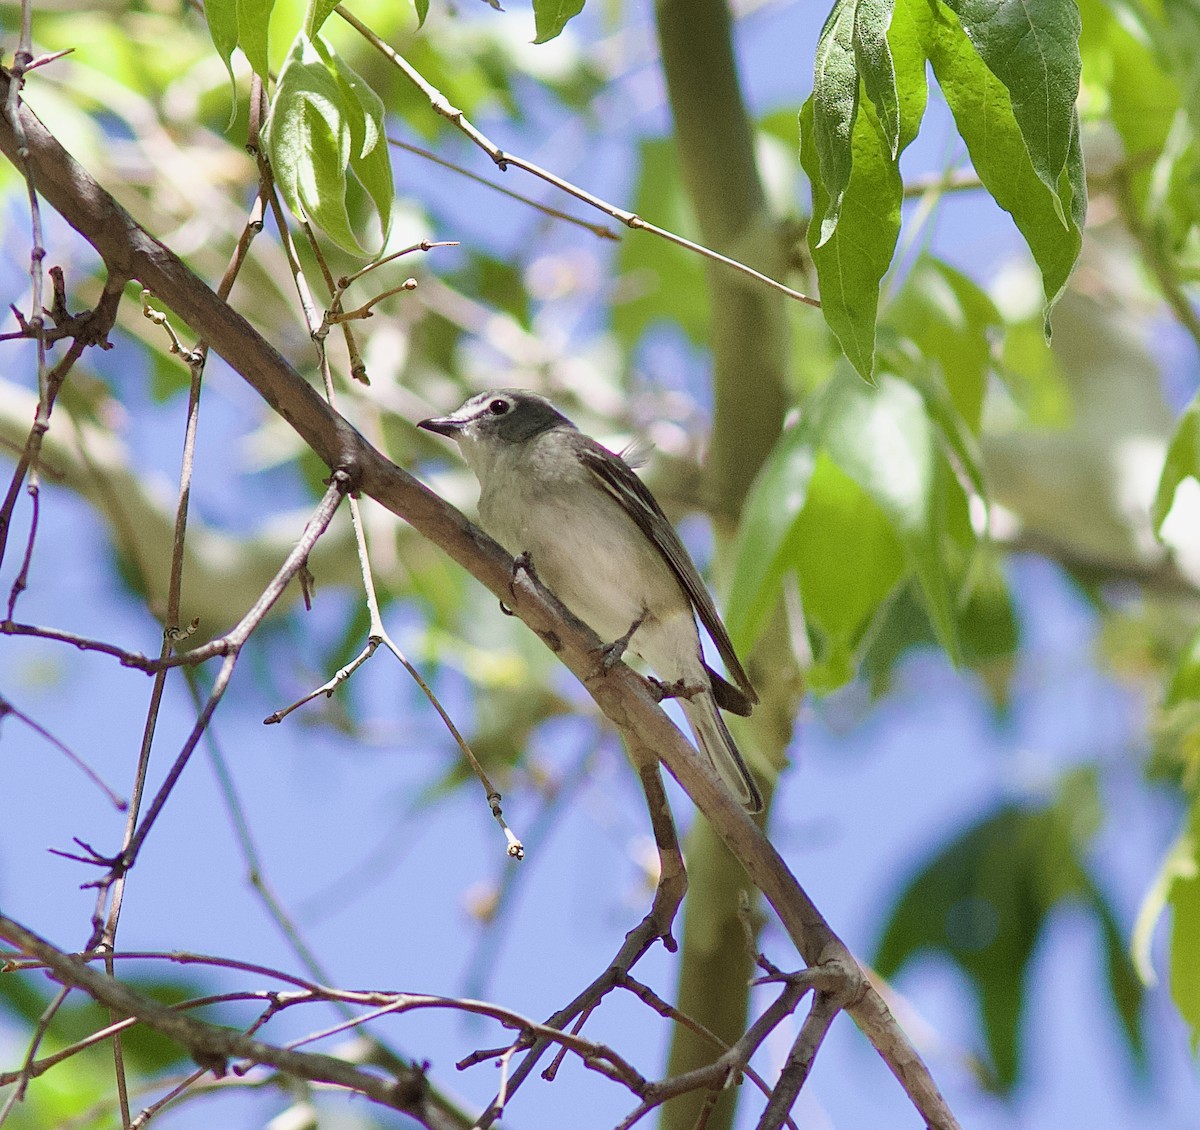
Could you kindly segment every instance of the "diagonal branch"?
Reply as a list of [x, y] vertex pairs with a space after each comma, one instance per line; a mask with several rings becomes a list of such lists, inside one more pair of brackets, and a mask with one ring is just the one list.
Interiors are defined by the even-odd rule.
[[[838, 938], [772, 846], [654, 700], [642, 678], [624, 664], [605, 671], [598, 659], [601, 640], [526, 575], [514, 586], [511, 556], [454, 508], [377, 452], [324, 400], [244, 318], [216, 296], [177, 256], [147, 233], [77, 164], [27, 107], [20, 106], [20, 116], [27, 139], [29, 167], [39, 193], [104, 257], [110, 271], [137, 278], [209, 342], [330, 467], [347, 472], [351, 488], [367, 493], [430, 539], [515, 611], [583, 683], [600, 708], [630, 745], [653, 749], [711, 823], [773, 907], [804, 961], [844, 977], [846, 1008], [882, 1056], [930, 1128], [955, 1130], [959, 1125], [921, 1059], [845, 945]], [[0, 150], [13, 162], [18, 143], [10, 123], [0, 120]], [[0, 98], [7, 95], [9, 76], [1, 73]]]
[[334, 1056], [293, 1051], [243, 1035], [232, 1029], [196, 1020], [134, 991], [120, 981], [90, 968], [84, 960], [64, 953], [14, 921], [0, 915], [0, 937], [44, 963], [56, 979], [65, 986], [77, 986], [119, 1015], [136, 1017], [188, 1049], [199, 1065], [221, 1076], [228, 1070], [230, 1059], [272, 1066], [295, 1077], [331, 1084], [353, 1090], [385, 1106], [407, 1113], [431, 1130], [452, 1126], [458, 1130], [458, 1123], [444, 1120], [439, 1109], [425, 1102], [428, 1090], [424, 1074], [418, 1067], [390, 1078], [362, 1070]]

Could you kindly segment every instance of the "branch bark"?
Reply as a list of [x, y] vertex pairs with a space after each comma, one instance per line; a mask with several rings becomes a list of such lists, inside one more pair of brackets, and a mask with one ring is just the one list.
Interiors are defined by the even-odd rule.
[[[550, 646], [586, 687], [604, 713], [630, 742], [654, 748], [776, 911], [805, 962], [842, 975], [847, 986], [848, 1010], [896, 1075], [929, 1127], [957, 1130], [957, 1122], [918, 1055], [849, 951], [832, 931], [776, 851], [652, 698], [643, 679], [623, 664], [605, 672], [599, 658], [601, 642], [585, 625], [573, 619], [551, 595], [525, 578], [514, 585], [511, 557], [459, 512], [372, 448], [284, 359], [244, 318], [222, 301], [164, 245], [149, 235], [76, 163], [28, 108], [21, 104], [19, 112], [28, 150], [28, 166], [39, 194], [101, 254], [111, 272], [140, 280], [232, 366], [332, 469], [347, 472], [352, 487], [368, 494], [435, 543], [505, 602]], [[0, 150], [15, 164], [19, 143], [10, 122], [0, 122]], [[8, 96], [9, 74], [0, 71], [0, 99]]]
[[228, 1070], [230, 1059], [270, 1066], [301, 1079], [328, 1083], [356, 1091], [381, 1104], [406, 1113], [430, 1130], [461, 1130], [462, 1123], [456, 1112], [442, 1109], [432, 1098], [423, 1071], [415, 1067], [391, 1078], [363, 1070], [333, 1056], [289, 1050], [183, 1014], [133, 990], [120, 981], [89, 967], [85, 961], [63, 952], [11, 919], [0, 915], [0, 936], [26, 954], [44, 963], [56, 980], [66, 987], [78, 987], [119, 1016], [134, 1016], [187, 1049], [201, 1067], [212, 1070], [219, 1078]]

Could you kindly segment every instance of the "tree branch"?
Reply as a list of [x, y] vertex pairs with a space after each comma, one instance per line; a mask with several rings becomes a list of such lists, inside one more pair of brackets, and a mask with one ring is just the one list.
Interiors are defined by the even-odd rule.
[[[624, 664], [606, 671], [599, 660], [601, 640], [523, 572], [514, 584], [511, 556], [459, 512], [373, 449], [284, 359], [243, 317], [224, 303], [165, 246], [150, 236], [73, 160], [26, 105], [18, 109], [28, 143], [28, 165], [38, 191], [103, 257], [111, 272], [138, 279], [208, 341], [332, 469], [346, 471], [352, 486], [370, 495], [434, 542], [516, 612], [581, 680], [604, 713], [631, 744], [653, 748], [769, 900], [805, 962], [843, 976], [848, 1010], [896, 1075], [929, 1126], [945, 1130], [959, 1126], [921, 1060], [851, 954], [827, 924], [777, 852], [653, 699], [643, 679]], [[0, 151], [15, 162], [18, 143], [9, 121], [0, 121]], [[0, 97], [7, 97], [10, 77], [0, 72]], [[263, 1044], [267, 1055], [280, 1052]]]

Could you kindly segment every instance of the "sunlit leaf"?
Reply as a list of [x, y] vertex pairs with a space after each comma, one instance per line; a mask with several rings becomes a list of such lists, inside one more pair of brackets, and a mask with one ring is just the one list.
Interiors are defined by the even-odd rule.
[[1169, 978], [1172, 999], [1190, 1028], [1193, 1053], [1200, 1049], [1200, 970], [1194, 957], [1200, 950], [1200, 800], [1193, 800], [1186, 827], [1169, 850], [1140, 908], [1133, 939], [1133, 954], [1143, 982], [1153, 985], [1156, 981], [1151, 956], [1151, 946], [1156, 926], [1170, 909]]
[[806, 420], [788, 429], [781, 437], [755, 483], [740, 525], [729, 599], [725, 612], [725, 622], [736, 650], [743, 654], [749, 651], [778, 600], [780, 583], [788, 569], [791, 556], [786, 550], [795, 523], [807, 500], [808, 487], [816, 462], [811, 429]]
[[818, 171], [808, 170], [815, 183], [819, 179], [826, 202], [819, 220], [820, 235], [818, 245], [824, 244], [833, 234], [837, 224], [844, 194], [850, 178], [853, 161], [851, 139], [859, 105], [859, 78], [854, 49], [855, 0], [837, 0], [820, 34], [814, 62], [814, 81], [811, 99], [811, 130]]
[[389, 230], [394, 193], [392, 172], [385, 130], [385, 110], [383, 102], [375, 92], [340, 56], [330, 53], [324, 58], [343, 91], [342, 103], [350, 129], [350, 168], [371, 197], [379, 217], [382, 241], [386, 239]]
[[204, 6], [205, 17], [214, 46], [229, 72], [232, 81], [231, 57], [238, 44], [238, 5], [236, 0], [207, 0]]
[[1178, 422], [1170, 443], [1152, 507], [1152, 518], [1155, 530], [1160, 531], [1172, 507], [1178, 487], [1187, 478], [1200, 482], [1200, 398], [1195, 398], [1189, 405]]
[[338, 0], [309, 0], [305, 26], [306, 33], [310, 39], [315, 38], [328, 17], [337, 6]]
[[950, 580], [946, 570], [936, 492], [935, 460], [937, 439], [920, 394], [908, 384], [892, 376], [883, 377], [876, 391], [847, 382], [838, 412], [831, 413], [822, 437], [823, 444], [840, 466], [860, 484], [888, 516], [905, 548], [926, 600], [935, 634], [944, 648], [957, 660], [959, 653]]
[[562, 31], [568, 22], [582, 11], [585, 0], [533, 0], [536, 33], [534, 43], [541, 44], [556, 38]]
[[873, 105], [882, 131], [888, 142], [891, 158], [895, 159], [900, 149], [901, 112], [896, 73], [888, 35], [893, 9], [893, 0], [858, 0], [855, 15], [853, 43], [857, 68], [864, 88]]
[[1042, 273], [1047, 314], [1065, 286], [1079, 253], [1086, 201], [1076, 119], [1072, 116], [1066, 159], [1054, 186], [1047, 186], [1032, 161], [1014, 114], [1008, 91], [984, 63], [948, 9], [940, 8], [940, 17], [928, 22], [926, 46], [930, 61], [979, 176], [998, 204], [1012, 215]]
[[809, 246], [818, 274], [823, 313], [851, 363], [863, 378], [870, 381], [874, 363], [875, 325], [881, 281], [890, 264], [899, 232], [902, 189], [899, 173], [869, 103], [861, 107], [855, 119], [852, 137], [853, 167], [843, 198], [837, 226], [825, 239], [821, 226], [831, 202], [822, 182], [813, 129], [813, 104], [811, 98], [801, 111], [801, 160], [813, 186], [813, 220], [809, 227]]
[[366, 255], [352, 227], [346, 202], [349, 170], [358, 172], [376, 205], [385, 231], [391, 205], [390, 170], [382, 129], [382, 105], [349, 68], [337, 61], [327, 46], [300, 33], [295, 40], [281, 71], [264, 131], [266, 148], [277, 182], [290, 208], [300, 218], [313, 220], [337, 245], [354, 254]]
[[1013, 113], [1035, 172], [1053, 196], [1058, 196], [1060, 178], [1067, 164], [1081, 68], [1078, 42], [1081, 24], [1078, 9], [1071, 0], [945, 0], [989, 71], [998, 78], [1007, 90]]
[[238, 32], [238, 41], [251, 66], [264, 82], [268, 81], [270, 72], [268, 34], [271, 14], [275, 0], [237, 0]]
[[888, 515], [874, 498], [824, 451], [819, 455], [809, 487], [807, 501], [792, 530], [790, 564], [796, 570], [805, 614], [810, 627], [817, 629], [816, 666], [809, 674], [809, 681], [818, 692], [833, 689], [854, 676], [853, 654], [865, 628], [904, 575], [906, 567], [904, 547]]
[[988, 375], [991, 368], [992, 337], [1003, 322], [993, 302], [975, 282], [945, 262], [923, 255], [915, 262], [897, 296], [889, 306], [884, 320], [899, 334], [912, 340], [925, 358], [936, 360], [956, 411], [971, 432], [979, 432]]

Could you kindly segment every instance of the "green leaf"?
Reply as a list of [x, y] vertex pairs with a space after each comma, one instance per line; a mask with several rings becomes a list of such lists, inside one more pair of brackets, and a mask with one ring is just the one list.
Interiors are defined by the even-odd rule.
[[873, 619], [904, 576], [910, 572], [917, 578], [936, 639], [957, 662], [960, 656], [952, 569], [965, 576], [975, 541], [966, 516], [966, 498], [939, 448], [941, 440], [921, 394], [909, 384], [888, 374], [876, 389], [864, 384], [845, 366], [807, 405], [801, 421], [783, 434], [754, 485], [740, 530], [726, 621], [738, 650], [750, 648], [777, 599], [784, 576], [796, 571], [807, 617], [820, 634], [819, 658], [830, 665], [822, 677], [849, 677], [851, 656]]
[[381, 226], [386, 234], [391, 204], [390, 169], [382, 166], [387, 162], [386, 143], [382, 134], [382, 106], [348, 67], [338, 61], [326, 45], [301, 33], [296, 37], [280, 74], [264, 131], [266, 148], [278, 185], [291, 210], [302, 219], [312, 220], [339, 246], [354, 255], [367, 255], [353, 230], [347, 207], [348, 170], [360, 175], [380, 214]]
[[1196, 397], [1187, 407], [1177, 425], [1168, 448], [1164, 465], [1152, 507], [1152, 520], [1155, 531], [1160, 533], [1173, 504], [1178, 487], [1186, 479], [1190, 478], [1200, 483], [1200, 397]]
[[269, 80], [269, 56], [268, 37], [270, 18], [275, 0], [237, 0], [238, 43], [253, 69], [265, 83]]
[[1084, 770], [1067, 776], [1054, 803], [1040, 807], [1004, 805], [941, 847], [908, 881], [888, 920], [874, 962], [881, 975], [889, 978], [916, 955], [931, 951], [946, 956], [966, 974], [978, 1000], [997, 1090], [1008, 1092], [1019, 1082], [1021, 1065], [1019, 1030], [1032, 955], [1052, 911], [1065, 901], [1079, 901], [1097, 917], [1105, 942], [1108, 960], [1122, 963], [1118, 973], [1109, 972], [1109, 987], [1127, 1033], [1136, 1031], [1141, 998], [1131, 980], [1131, 969], [1119, 944], [1113, 911], [1085, 866], [1085, 851], [1100, 816], [1095, 774]]
[[1194, 1055], [1200, 1048], [1200, 972], [1197, 967], [1196, 956], [1200, 951], [1200, 862], [1193, 851], [1190, 875], [1177, 877], [1171, 888], [1170, 903], [1173, 914], [1170, 951], [1170, 973], [1172, 997], [1181, 1015], [1191, 1030], [1191, 1047]]
[[381, 232], [381, 243], [386, 241], [389, 232], [394, 193], [392, 171], [385, 129], [385, 110], [383, 102], [371, 87], [340, 57], [330, 53], [324, 58], [342, 89], [342, 100], [351, 134], [350, 168], [371, 197], [379, 217]]
[[858, 0], [855, 13], [853, 46], [857, 68], [867, 95], [873, 105], [883, 133], [888, 142], [891, 158], [895, 160], [899, 153], [901, 115], [895, 68], [888, 39], [889, 26], [893, 13], [893, 0]]
[[[632, 352], [647, 329], [664, 322], [685, 333], [692, 344], [707, 347], [710, 341], [711, 321], [702, 261], [695, 255], [674, 244], [636, 232], [621, 240], [616, 256], [620, 277], [617, 300], [610, 305], [612, 329], [626, 351]], [[693, 216], [681, 183], [673, 143], [669, 140], [651, 139], [641, 142], [633, 209], [639, 215], [685, 236], [695, 235]]]
[[1200, 797], [1193, 800], [1186, 827], [1170, 849], [1140, 909], [1134, 931], [1132, 947], [1135, 964], [1144, 983], [1151, 985], [1156, 983], [1151, 957], [1151, 945], [1155, 928], [1168, 907], [1172, 912], [1169, 951], [1170, 986], [1172, 998], [1191, 1031], [1193, 1054], [1200, 1048], [1200, 973], [1195, 958], [1200, 949]]
[[893, 66], [900, 117], [898, 152], [902, 152], [917, 135], [928, 99], [927, 58], [924, 45], [925, 29], [932, 17], [928, 0], [895, 0], [887, 35]]
[[1170, 708], [1191, 701], [1200, 701], [1200, 632], [1196, 632], [1192, 637], [1179, 659], [1173, 672], [1163, 702], [1164, 707]]
[[1000, 206], [1012, 215], [1042, 272], [1047, 314], [1062, 292], [1079, 253], [1086, 200], [1076, 118], [1072, 116], [1066, 142], [1067, 156], [1053, 186], [1048, 188], [1033, 164], [1006, 88], [987, 67], [952, 15], [940, 2], [937, 13], [927, 26], [926, 48], [935, 73], [981, 180]]
[[1047, 864], [1041, 859], [1036, 814], [1007, 805], [945, 845], [908, 881], [888, 921], [873, 964], [884, 978], [893, 977], [909, 959], [927, 950], [943, 954], [965, 972], [979, 1002], [994, 1074], [993, 1085], [1003, 1091], [1011, 1089], [1019, 1075], [1019, 1021], [1034, 943], [1043, 925], [1048, 903], [1036, 879]]
[[914, 264], [902, 288], [888, 308], [885, 322], [914, 343], [922, 357], [937, 361], [954, 407], [971, 432], [978, 434], [991, 360], [992, 336], [1004, 322], [992, 301], [972, 280], [944, 262], [923, 254]]
[[805, 504], [816, 461], [808, 418], [785, 430], [755, 481], [739, 527], [729, 599], [724, 620], [736, 650], [745, 655], [754, 644], [778, 600], [780, 584], [790, 565], [792, 530]]
[[428, 15], [429, 9], [429, 0], [413, 0], [415, 10], [418, 20], [418, 28], [423, 27]]
[[859, 78], [854, 48], [855, 0], [837, 0], [820, 34], [815, 55], [813, 92], [810, 100], [812, 108], [812, 133], [822, 189], [827, 199], [820, 218], [819, 246], [827, 242], [836, 228], [845, 191], [849, 183], [853, 160], [851, 139], [859, 105]]
[[237, 0], [208, 0], [204, 6], [204, 14], [214, 46], [229, 72], [232, 83], [233, 77], [231, 61], [232, 55], [238, 44], [238, 7]]
[[328, 17], [336, 7], [339, 0], [309, 0], [305, 23], [305, 31], [310, 39], [315, 38]]
[[890, 374], [881, 379], [878, 390], [844, 380], [843, 395], [836, 412], [831, 412], [822, 438], [823, 444], [842, 469], [859, 483], [887, 515], [906, 550], [907, 556], [920, 584], [937, 639], [956, 662], [960, 659], [953, 599], [943, 551], [942, 518], [937, 495], [936, 435], [922, 398], [913, 387]]
[[902, 186], [897, 166], [889, 157], [889, 148], [869, 103], [859, 108], [852, 134], [853, 168], [843, 197], [837, 226], [826, 239], [822, 233], [830, 201], [822, 180], [813, 129], [813, 101], [810, 97], [801, 112], [801, 161], [812, 183], [813, 218], [809, 225], [808, 242], [818, 275], [823, 314], [853, 366], [864, 379], [870, 381], [874, 362], [875, 329], [880, 283], [889, 266], [899, 233]]
[[1008, 390], [1030, 425], [1036, 428], [1064, 428], [1071, 422], [1075, 408], [1069, 385], [1056, 353], [1046, 341], [1040, 317], [1007, 323], [997, 368]]
[[989, 71], [999, 79], [1008, 92], [1013, 114], [1036, 174], [1052, 194], [1058, 195], [1060, 177], [1068, 162], [1081, 69], [1078, 40], [1081, 26], [1079, 11], [1072, 0], [945, 0]]
[[818, 691], [829, 691], [853, 677], [853, 652], [869, 622], [906, 573], [905, 551], [888, 515], [874, 498], [824, 451], [820, 453], [808, 488], [808, 497], [789, 538], [792, 566], [796, 569], [806, 621], [822, 633], [816, 651], [817, 665], [808, 674], [810, 684]]
[[1144, 1072], [1147, 1065], [1147, 1050], [1141, 1024], [1144, 990], [1127, 948], [1123, 929], [1117, 921], [1110, 905], [1088, 876], [1085, 892], [1101, 926], [1106, 958], [1109, 989], [1132, 1057], [1138, 1068]]
[[325, 22], [330, 16], [338, 4], [338, 0], [308, 0], [308, 10], [305, 14], [304, 27], [305, 33], [310, 39], [315, 38]]
[[535, 44], [542, 44], [555, 38], [560, 34], [567, 23], [581, 12], [584, 6], [584, 0], [533, 0], [535, 20]]

